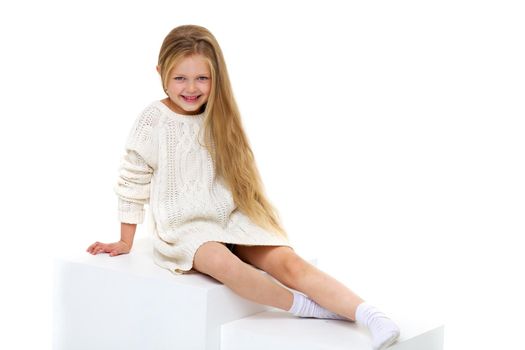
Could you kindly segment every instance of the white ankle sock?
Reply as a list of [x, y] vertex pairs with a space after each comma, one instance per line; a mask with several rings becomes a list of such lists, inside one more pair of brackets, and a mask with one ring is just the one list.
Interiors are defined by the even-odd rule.
[[339, 315], [328, 310], [324, 308], [308, 297], [296, 291], [292, 291], [294, 297], [293, 304], [289, 311], [296, 316], [303, 317], [310, 317], [327, 319], [350, 320], [347, 318]]
[[378, 309], [364, 302], [359, 304], [356, 311], [356, 322], [365, 326], [367, 326], [372, 336], [372, 344], [374, 350], [381, 350], [386, 348], [395, 342], [398, 337], [399, 337], [400, 331], [398, 327], [394, 322]]

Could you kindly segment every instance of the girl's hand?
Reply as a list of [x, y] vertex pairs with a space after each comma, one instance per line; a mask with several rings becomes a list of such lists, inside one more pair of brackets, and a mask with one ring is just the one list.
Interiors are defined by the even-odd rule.
[[110, 256], [116, 256], [122, 254], [126, 254], [130, 252], [131, 246], [122, 240], [114, 243], [107, 243], [109, 244], [97, 242], [88, 247], [87, 252], [94, 255], [101, 253], [109, 253]]

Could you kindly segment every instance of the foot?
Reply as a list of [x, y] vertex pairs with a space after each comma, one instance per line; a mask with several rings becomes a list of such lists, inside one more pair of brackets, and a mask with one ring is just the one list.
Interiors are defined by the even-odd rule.
[[292, 290], [294, 297], [293, 304], [289, 311], [290, 312], [299, 317], [306, 317], [326, 319], [349, 320], [348, 318], [342, 316], [332, 312], [324, 308], [308, 297], [302, 294]]
[[393, 321], [386, 317], [376, 317], [372, 322], [369, 328], [372, 336], [372, 344], [374, 350], [381, 350], [385, 349], [394, 343], [398, 338], [400, 334], [400, 331], [396, 324]]
[[373, 350], [382, 350], [393, 344], [398, 338], [400, 334], [399, 327], [394, 322], [378, 309], [366, 303], [361, 303], [356, 310], [356, 321], [361, 324], [366, 326], [370, 331], [372, 339]]

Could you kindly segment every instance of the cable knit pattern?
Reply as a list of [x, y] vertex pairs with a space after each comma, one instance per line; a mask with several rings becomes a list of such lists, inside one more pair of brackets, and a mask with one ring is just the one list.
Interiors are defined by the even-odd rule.
[[237, 209], [230, 191], [222, 179], [216, 175], [211, 156], [204, 146], [203, 130], [204, 114], [188, 116], [175, 113], [160, 101], [154, 101], [140, 113], [129, 133], [115, 191], [118, 196], [118, 217], [121, 222], [143, 224], [146, 212], [143, 207], [148, 203], [152, 226], [150, 229], [154, 241], [154, 259], [157, 264], [177, 274], [182, 274], [192, 269], [194, 253], [204, 243], [210, 241], [250, 245], [279, 245], [290, 246], [290, 242], [285, 238], [275, 233], [267, 231], [256, 225], [245, 215]]

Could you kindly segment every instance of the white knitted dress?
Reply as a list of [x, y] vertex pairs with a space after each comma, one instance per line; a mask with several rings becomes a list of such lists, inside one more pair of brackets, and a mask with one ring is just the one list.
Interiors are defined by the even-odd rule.
[[187, 116], [175, 113], [160, 101], [154, 101], [140, 113], [129, 134], [119, 172], [119, 177], [114, 189], [118, 197], [118, 217], [120, 222], [140, 224], [144, 222], [144, 205], [149, 204], [149, 211], [152, 225], [150, 229], [153, 237], [155, 263], [177, 274], [183, 274], [192, 269], [194, 254], [203, 243], [210, 241], [248, 245], [291, 246], [288, 239], [280, 235], [263, 229], [255, 224], [244, 214], [237, 209], [230, 191], [221, 178], [216, 176], [211, 155], [203, 146], [204, 140], [200, 131], [204, 120], [204, 115]]

